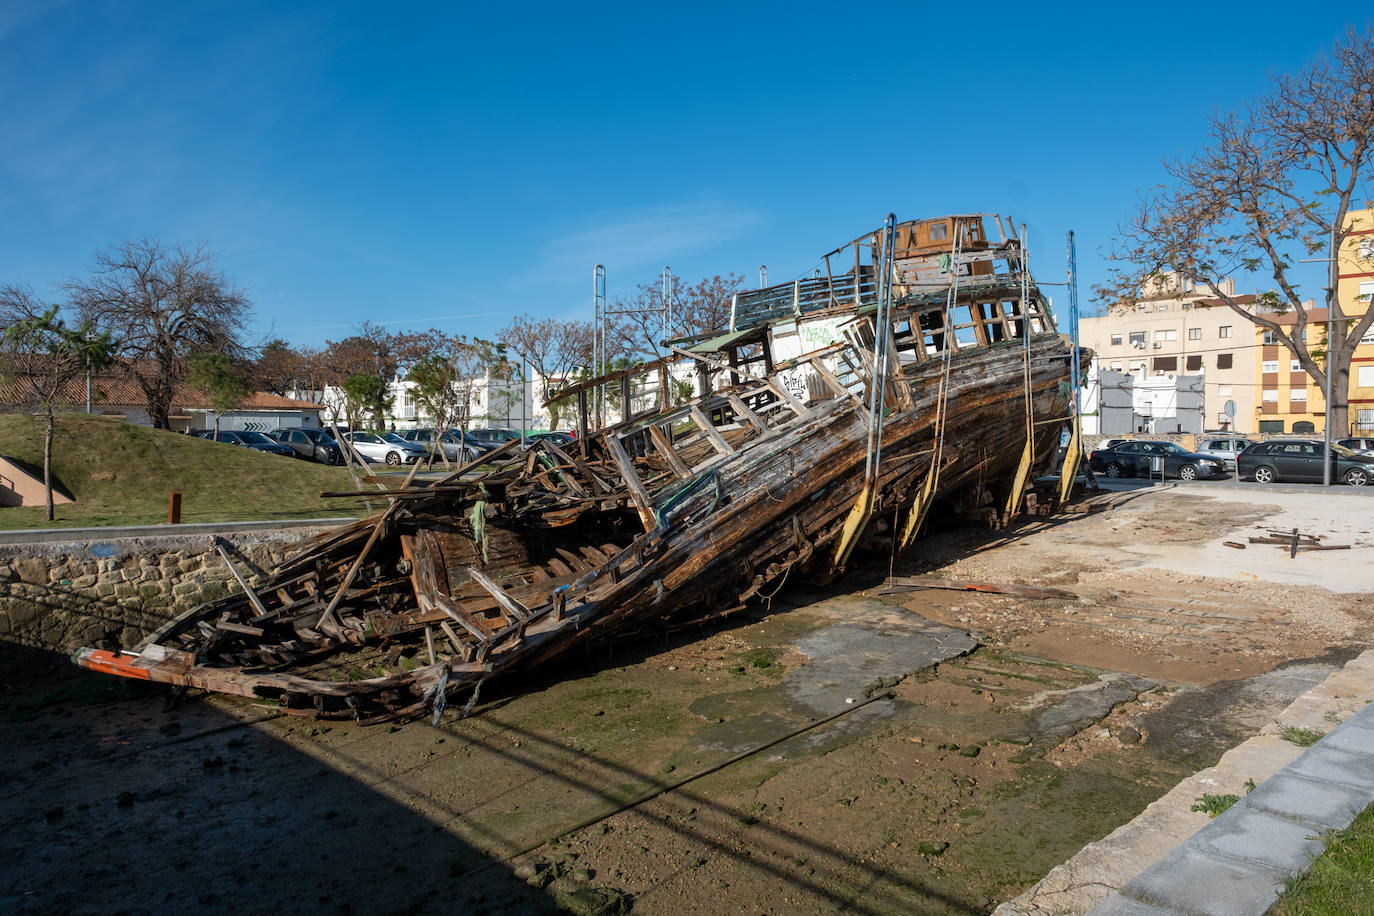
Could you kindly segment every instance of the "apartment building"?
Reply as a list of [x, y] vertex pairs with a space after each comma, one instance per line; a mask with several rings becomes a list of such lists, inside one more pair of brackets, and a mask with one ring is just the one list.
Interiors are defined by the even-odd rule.
[[[1342, 314], [1356, 317], [1368, 310], [1374, 300], [1374, 208], [1348, 212], [1347, 222], [1352, 231], [1338, 257], [1338, 293]], [[1374, 328], [1365, 334], [1352, 359], [1349, 395], [1349, 417], [1352, 435], [1374, 435]]]
[[[1203, 376], [1203, 427], [1256, 432], [1256, 341], [1253, 325], [1203, 288], [1169, 274], [1142, 288], [1140, 299], [1109, 306], [1105, 315], [1080, 320], [1080, 342], [1095, 352], [1095, 367], [1099, 373], [1121, 373], [1154, 388], [1183, 376]], [[1255, 308], [1255, 295], [1234, 296], [1234, 281], [1228, 278], [1219, 285], [1223, 291], [1247, 308]]]

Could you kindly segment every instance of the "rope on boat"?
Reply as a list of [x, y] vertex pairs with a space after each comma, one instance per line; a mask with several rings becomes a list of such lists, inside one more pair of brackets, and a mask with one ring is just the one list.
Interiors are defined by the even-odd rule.
[[951, 278], [941, 319], [943, 338], [941, 375], [936, 397], [932, 455], [925, 481], [912, 503], [906, 524], [893, 551], [908, 547], [921, 527], [938, 486], [942, 462], [948, 412], [947, 408], [952, 366], [953, 342], [952, 314], [958, 298], [959, 280], [959, 266], [962, 254], [963, 225], [956, 225], [948, 262], [951, 266]]

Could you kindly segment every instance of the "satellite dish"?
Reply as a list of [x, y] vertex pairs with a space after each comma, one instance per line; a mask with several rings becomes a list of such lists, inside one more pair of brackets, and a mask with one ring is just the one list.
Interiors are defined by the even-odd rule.
[[1223, 410], [1227, 417], [1231, 419], [1235, 418], [1237, 411], [1237, 406], [1235, 400], [1226, 400]]

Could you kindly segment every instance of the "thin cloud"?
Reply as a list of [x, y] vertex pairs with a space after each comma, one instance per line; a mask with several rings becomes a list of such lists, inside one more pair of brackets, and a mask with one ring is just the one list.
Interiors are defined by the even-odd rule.
[[627, 214], [609, 216], [594, 227], [570, 233], [548, 243], [543, 252], [544, 269], [559, 274], [591, 269], [594, 264], [604, 264], [620, 273], [648, 264], [659, 264], [687, 256], [748, 235], [765, 221], [761, 213], [730, 202], [712, 200], [685, 204], [663, 205]]

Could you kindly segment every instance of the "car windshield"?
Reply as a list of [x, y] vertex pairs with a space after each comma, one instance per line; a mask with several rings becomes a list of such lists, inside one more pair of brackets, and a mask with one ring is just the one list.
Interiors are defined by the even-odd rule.
[[272, 439], [260, 432], [252, 431], [242, 431], [237, 434], [242, 441], [255, 444], [274, 444]]
[[394, 444], [399, 444], [405, 446], [413, 446], [413, 444], [394, 432], [388, 432], [383, 435], [383, 439]]
[[312, 443], [324, 445], [331, 445], [335, 444], [334, 440], [329, 435], [318, 429], [302, 429], [301, 431]]

